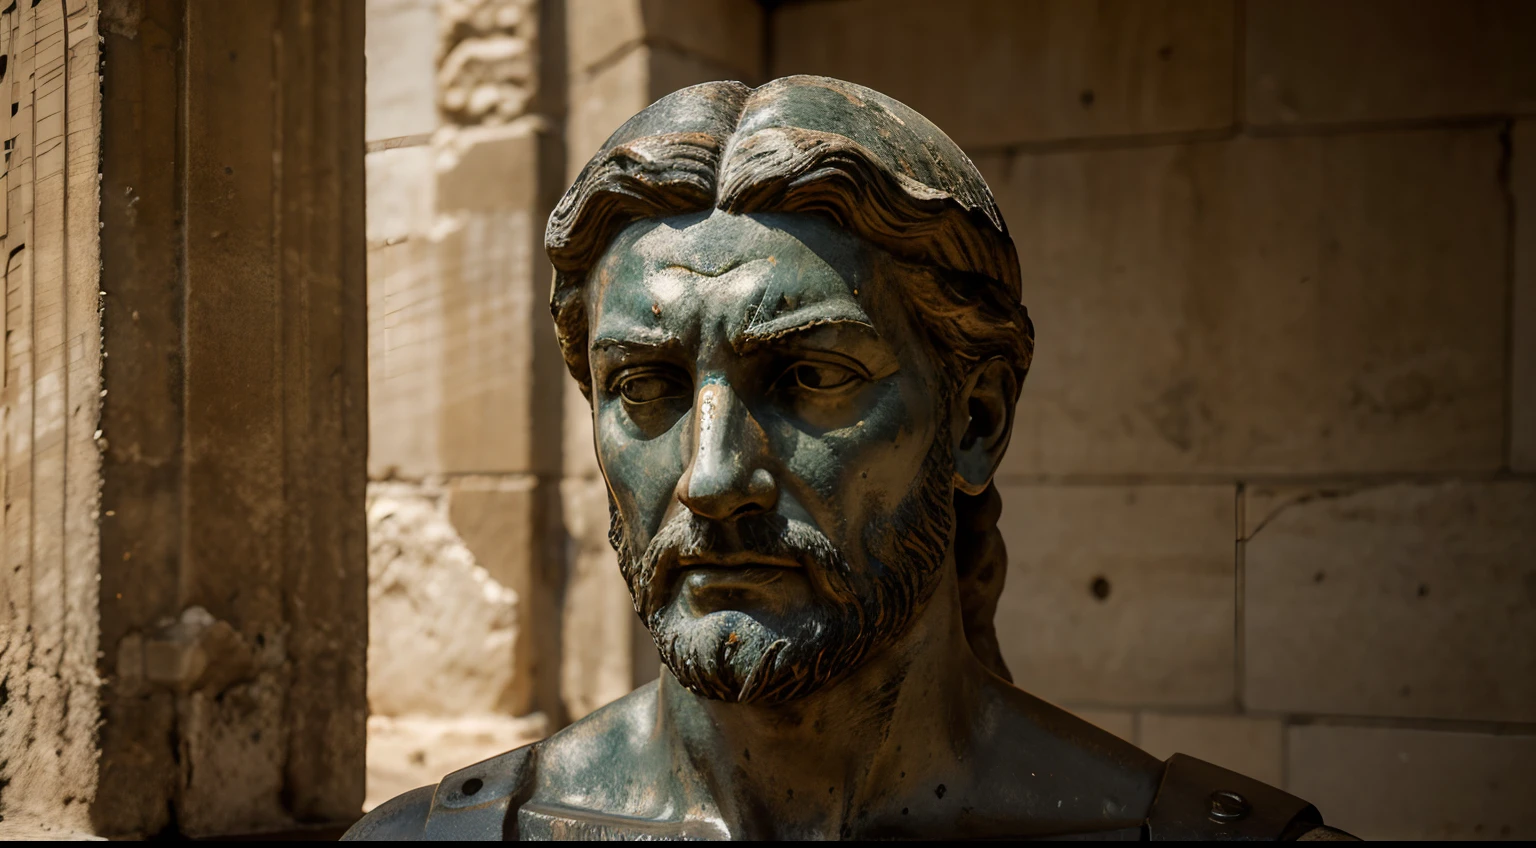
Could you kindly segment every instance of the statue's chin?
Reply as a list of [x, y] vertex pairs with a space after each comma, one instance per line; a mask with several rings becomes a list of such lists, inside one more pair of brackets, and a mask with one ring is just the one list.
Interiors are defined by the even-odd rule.
[[[670, 578], [657, 576], [666, 552], [691, 551], [696, 555], [716, 550], [718, 528], [685, 512], [655, 534], [641, 551], [631, 545], [617, 507], [610, 499], [611, 535], [623, 574], [663, 660], [678, 682], [696, 694], [717, 700], [771, 705], [801, 699], [846, 676], [868, 657], [909, 630], [937, 587], [954, 527], [946, 436], [935, 440], [914, 491], [902, 500], [893, 514], [867, 522], [860, 540], [867, 554], [858, 568], [852, 567], [835, 544], [810, 525], [742, 519], [736, 533], [756, 536], [754, 550], [765, 553], [771, 548], [815, 570], [828, 589], [805, 595], [786, 589], [758, 611], [699, 606], [683, 602]], [[778, 586], [779, 574], [766, 582]]]
[[694, 617], [670, 605], [653, 616], [649, 626], [662, 660], [680, 684], [696, 695], [722, 701], [771, 705], [803, 698], [848, 673], [866, 653], [868, 636], [859, 632], [856, 613], [850, 621], [833, 621], [824, 609], [802, 616], [794, 627], [772, 626], [752, 615], [738, 610], [719, 611]]

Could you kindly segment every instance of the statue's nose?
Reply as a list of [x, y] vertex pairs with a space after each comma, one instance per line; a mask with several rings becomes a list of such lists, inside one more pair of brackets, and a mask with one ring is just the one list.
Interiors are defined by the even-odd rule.
[[726, 384], [711, 381], [700, 387], [694, 409], [694, 449], [692, 459], [677, 485], [677, 499], [694, 513], [706, 518], [723, 521], [770, 511], [777, 502], [777, 484], [772, 475], [761, 463], [767, 437], [746, 406]]

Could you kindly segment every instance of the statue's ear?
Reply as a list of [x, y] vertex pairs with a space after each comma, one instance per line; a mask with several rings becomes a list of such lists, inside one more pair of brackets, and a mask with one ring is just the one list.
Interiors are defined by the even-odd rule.
[[994, 358], [980, 364], [969, 373], [955, 406], [954, 435], [955, 487], [968, 495], [980, 495], [989, 484], [1004, 454], [1010, 438], [1019, 386], [1015, 373], [1002, 358]]

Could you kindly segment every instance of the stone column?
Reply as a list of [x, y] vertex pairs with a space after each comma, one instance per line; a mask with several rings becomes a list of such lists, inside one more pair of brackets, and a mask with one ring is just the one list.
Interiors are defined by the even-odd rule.
[[103, 461], [98, 448], [103, 362], [98, 265], [96, 164], [101, 123], [94, 3], [16, 3], [0, 12], [0, 133], [4, 139], [4, 175], [0, 177], [0, 248], [5, 252], [3, 386], [0, 390], [0, 436], [3, 440], [3, 566], [0, 570], [0, 812], [6, 832], [44, 820], [55, 830], [89, 832], [97, 779], [95, 728], [98, 712], [100, 623], [98, 608], [101, 555], [98, 523]]
[[367, 424], [363, 195], [362, 5], [303, 0], [203, 3], [181, 0], [15, 3], [0, 18], [11, 108], [6, 185], [5, 551], [0, 599], [13, 626], [0, 643], [0, 826], [25, 822], [107, 836], [228, 834], [352, 820], [362, 803], [367, 570], [363, 510]]

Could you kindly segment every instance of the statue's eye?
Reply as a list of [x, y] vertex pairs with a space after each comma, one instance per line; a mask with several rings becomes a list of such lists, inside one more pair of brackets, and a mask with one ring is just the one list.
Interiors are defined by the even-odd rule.
[[814, 391], [826, 391], [846, 387], [861, 377], [849, 368], [823, 362], [803, 362], [791, 368], [786, 376], [793, 380], [793, 385], [797, 388]]
[[624, 377], [617, 384], [617, 391], [626, 403], [633, 404], [645, 404], [671, 398], [683, 397], [687, 390], [675, 380], [665, 375], [652, 371], [646, 371]]

